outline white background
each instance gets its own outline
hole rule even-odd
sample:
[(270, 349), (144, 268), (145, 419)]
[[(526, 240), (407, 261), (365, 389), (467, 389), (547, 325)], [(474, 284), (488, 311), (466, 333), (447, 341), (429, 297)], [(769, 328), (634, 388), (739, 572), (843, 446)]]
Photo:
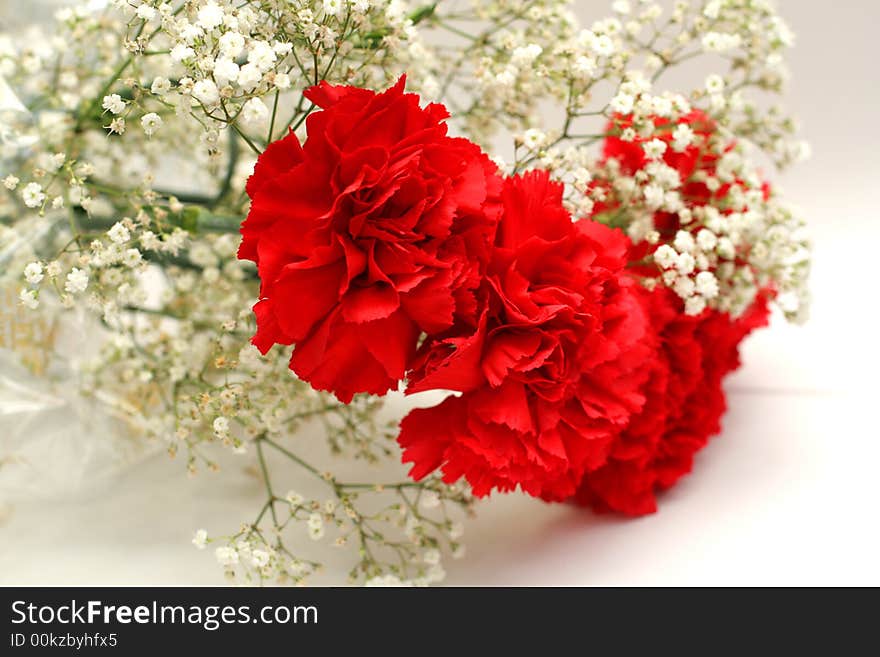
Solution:
[[(791, 58), (793, 81), (787, 102), (802, 118), (815, 155), (781, 180), (788, 197), (801, 207), (813, 226), (816, 244), (813, 319), (803, 328), (778, 323), (753, 337), (744, 348), (744, 368), (728, 381), (729, 406), (722, 435), (698, 456), (696, 471), (660, 500), (660, 513), (636, 520), (594, 515), (569, 506), (549, 506), (519, 495), (497, 497), (479, 507), (478, 520), (466, 523), (467, 559), (446, 562), (449, 583), (551, 585), (632, 584), (880, 584), (878, 516), (880, 445), (877, 417), (878, 329), (877, 262), (880, 228), (876, 214), (878, 181), (878, 81), (876, 71), (876, 27), (880, 22), (880, 10), (875, 2), (787, 2), (780, 7), (799, 37)], [(182, 464), (158, 455), (85, 492), (12, 506), (0, 528), (0, 584), (223, 584), (221, 571), (209, 553), (196, 551), (188, 542), (196, 526), (224, 534), (260, 507), (260, 483), (231, 460), (222, 476), (183, 477)], [(330, 567), (327, 581), (342, 581), (342, 576)]]

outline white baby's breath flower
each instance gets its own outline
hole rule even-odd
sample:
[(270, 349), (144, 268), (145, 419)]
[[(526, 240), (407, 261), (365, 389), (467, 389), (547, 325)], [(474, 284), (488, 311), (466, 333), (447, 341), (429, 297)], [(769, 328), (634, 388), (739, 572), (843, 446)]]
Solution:
[(179, 35), (186, 44), (192, 45), (204, 35), (204, 30), (197, 24), (185, 21), (179, 29)]
[(230, 31), (225, 33), (219, 38), (218, 43), (219, 49), (222, 55), (228, 58), (233, 59), (241, 53), (245, 45), (245, 38), (239, 33), (234, 31)]
[(665, 192), (661, 186), (654, 184), (649, 184), (642, 189), (646, 205), (650, 208), (656, 210), (663, 206), (665, 199)]
[(269, 110), (260, 98), (252, 98), (244, 104), (241, 113), (241, 120), (247, 125), (259, 125), (268, 120), (269, 114)]
[(499, 87), (508, 88), (515, 86), (517, 76), (514, 70), (505, 69), (496, 75), (493, 82)]
[(21, 179), (11, 174), (6, 176), (3, 180), (3, 184), (5, 188), (11, 191), (15, 190)]
[(248, 54), (247, 61), (255, 65), (263, 72), (267, 71), (273, 67), (277, 59), (277, 55), (271, 45), (264, 41), (257, 41), (252, 44)]
[(601, 57), (608, 57), (615, 52), (615, 45), (613, 40), (606, 34), (600, 34), (595, 37), (590, 44), (593, 51), (595, 53)]
[(239, 562), (239, 554), (233, 547), (226, 546), (216, 548), (215, 552), (215, 556), (220, 565), (229, 567), (237, 565)]
[(719, 94), (724, 90), (725, 86), (724, 80), (719, 74), (710, 74), (705, 81), (705, 90), (711, 95)]
[(686, 124), (682, 123), (677, 126), (672, 135), (673, 139), (673, 150), (680, 152), (685, 150), (693, 142), (694, 136), (693, 130)]
[(191, 542), (197, 549), (202, 550), (206, 548), (207, 542), (207, 531), (203, 529), (198, 529), (195, 533), (193, 538)]
[(538, 149), (546, 143), (547, 137), (545, 133), (538, 129), (533, 128), (525, 131), (522, 138), (525, 146), (532, 150)]
[(702, 251), (710, 251), (714, 250), (718, 240), (716, 235), (711, 230), (704, 228), (699, 231), (696, 238), (697, 244)]
[(212, 0), (208, 0), (210, 1), (198, 10), (197, 17), (197, 24), (206, 31), (210, 31), (219, 26), (223, 23), (224, 15), (224, 10)]
[(742, 37), (738, 34), (731, 34), (711, 31), (703, 35), (701, 42), (704, 50), (711, 52), (715, 52), (719, 53), (728, 51), (739, 47), (742, 43)]
[(729, 260), (734, 258), (736, 251), (734, 244), (728, 237), (720, 237), (716, 247), (716, 251), (720, 257)]
[(621, 92), (614, 96), (610, 102), (610, 107), (616, 112), (622, 114), (629, 114), (633, 109), (635, 102), (635, 98), (629, 94)]
[(353, 11), (360, 14), (364, 14), (368, 12), (371, 8), (372, 0), (350, 0)]
[(323, 11), (327, 14), (338, 17), (342, 13), (343, 5), (343, 0), (323, 0)]
[(130, 248), (125, 251), (122, 256), (121, 261), (124, 266), (131, 268), (138, 266), (142, 261), (142, 256), (140, 251), (136, 248)]
[(195, 55), (195, 51), (189, 46), (184, 43), (181, 43), (176, 45), (171, 49), (170, 54), (171, 59), (177, 62), (185, 62), (191, 60)]
[[(121, 117), (117, 117), (112, 120), (108, 126), (106, 126), (110, 133), (122, 135), (125, 132), (126, 126), (125, 120)], [(84, 197), (80, 203), (83, 207), (87, 207), (83, 204), (87, 199)]]
[(680, 252), (693, 252), (695, 245), (694, 238), (690, 232), (682, 230), (679, 230), (676, 234), (673, 244), (676, 250)]
[(254, 549), (250, 555), (251, 565), (257, 568), (263, 568), (268, 565), (271, 555), (267, 551), (260, 549)]
[(22, 190), (21, 194), (23, 201), (28, 208), (35, 208), (41, 205), (46, 198), (46, 194), (42, 191), (42, 187), (39, 183), (31, 182), (26, 185)]
[(156, 9), (148, 4), (143, 4), (138, 7), (136, 11), (136, 15), (140, 18), (146, 21), (151, 21), (157, 14)]
[(39, 284), (43, 279), (43, 266), (38, 262), (30, 262), (24, 269), (24, 277), (27, 282), (33, 285)]
[(115, 244), (124, 244), (131, 240), (131, 234), (127, 227), (120, 222), (116, 222), (107, 232), (109, 239)]
[(642, 147), (647, 157), (652, 160), (661, 158), (667, 149), (667, 144), (659, 139), (655, 138), (642, 144)]
[(218, 84), (222, 86), (236, 82), (240, 71), (239, 65), (229, 57), (220, 57), (214, 62), (213, 75)]
[(707, 299), (713, 299), (717, 297), (719, 293), (719, 287), (718, 282), (714, 274), (708, 271), (704, 271), (699, 273), (698, 273), (695, 279), (695, 288), (697, 293)]
[(322, 517), (319, 513), (311, 513), (308, 518), (307, 523), (309, 536), (313, 540), (320, 540), (324, 535), (324, 525)]
[(220, 416), (215, 418), (212, 424), (212, 427), (215, 434), (220, 437), (226, 436), (228, 434), (230, 426), (229, 420), (225, 416)]
[(438, 564), (433, 565), (427, 570), (426, 576), (428, 583), (439, 583), (443, 581), (446, 577), (446, 573), (442, 566), (438, 562)]
[(138, 239), (142, 247), (147, 250), (156, 251), (161, 248), (161, 242), (156, 234), (153, 231), (147, 230), (141, 233)]
[(151, 93), (161, 96), (167, 94), (171, 87), (171, 83), (169, 79), (161, 76), (156, 76), (152, 82), (150, 87)]
[(793, 148), (794, 153), (793, 158), (795, 162), (802, 162), (810, 159), (812, 155), (812, 148), (809, 142), (801, 140), (794, 143)]
[(108, 111), (112, 114), (117, 115), (124, 111), (127, 103), (122, 99), (120, 95), (115, 93), (104, 96), (102, 102), (102, 106), (104, 110)]
[(673, 112), (673, 104), (670, 98), (663, 96), (656, 96), (652, 98), (652, 112), (658, 116), (663, 117), (669, 117)]
[[(177, 81), (177, 90), (181, 96), (191, 95), (193, 87), (195, 83), (193, 79), (187, 76), (184, 76)], [(184, 104), (179, 103), (177, 111), (179, 116), (184, 110)], [(187, 111), (188, 107), (186, 107)]]
[(262, 79), (263, 74), (257, 65), (252, 63), (248, 63), (240, 67), (238, 78), (238, 83), (244, 91), (250, 91), (259, 84)]
[(440, 498), (436, 491), (429, 490), (422, 492), (420, 503), (423, 508), (428, 509), (437, 508), (440, 504)]
[(192, 90), (192, 96), (194, 97), (207, 107), (216, 106), (220, 99), (218, 89), (214, 81), (209, 79), (203, 79), (195, 83)]
[(88, 271), (75, 267), (67, 274), (64, 290), (70, 294), (75, 294), (83, 292), (88, 287), (89, 277)]
[(701, 296), (692, 296), (685, 299), (685, 313), (690, 316), (695, 316), (700, 314), (706, 309), (706, 300)]
[(683, 299), (687, 299), (693, 295), (695, 291), (695, 284), (693, 279), (687, 276), (678, 276), (673, 285), (673, 289), (677, 295)]
[(39, 301), (37, 297), (37, 292), (33, 290), (22, 289), (19, 294), (19, 300), (22, 305), (31, 310), (35, 310), (39, 305)]
[(580, 56), (576, 57), (572, 64), (572, 71), (577, 78), (587, 79), (591, 78), (597, 70), (597, 63), (595, 59), (581, 54)]
[(146, 135), (151, 136), (162, 126), (163, 120), (156, 112), (151, 112), (144, 115), (141, 119), (141, 125)]
[(521, 67), (530, 65), (542, 54), (543, 49), (540, 45), (532, 43), (525, 46), (522, 46), (515, 48), (511, 56), (511, 62), (516, 66)]
[(691, 274), (694, 270), (696, 262), (694, 256), (690, 253), (684, 252), (686, 253), (681, 253), (676, 257), (675, 267), (678, 272), (683, 275)]
[(291, 87), (291, 81), (289, 75), (285, 73), (280, 73), (275, 76), (274, 84), (276, 88), (283, 91)]
[(703, 9), (703, 13), (707, 18), (714, 19), (718, 18), (721, 8), (722, 4), (722, 0), (709, 0)]

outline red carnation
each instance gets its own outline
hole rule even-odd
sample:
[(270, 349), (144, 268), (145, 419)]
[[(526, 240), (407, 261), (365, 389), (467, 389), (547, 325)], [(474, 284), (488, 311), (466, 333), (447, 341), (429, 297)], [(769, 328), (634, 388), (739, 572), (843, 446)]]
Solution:
[(572, 495), (583, 473), (604, 463), (613, 439), (645, 400), (638, 390), (647, 374), (645, 359), (652, 351), (641, 342), (648, 324), (634, 292), (635, 284), (624, 272), (628, 241), (620, 232), (587, 220), (574, 224), (562, 204), (562, 185), (551, 182), (545, 171), (506, 180), (502, 195), (504, 210), (482, 292), (482, 310), (476, 331), (457, 331), (430, 340), (421, 348), (408, 392), (445, 388), (463, 393), (433, 408), (413, 410), (402, 423), (399, 441), (404, 449), (404, 461), (414, 463), (411, 475), (417, 479), (440, 467), (449, 483), (464, 475), (478, 497), (494, 489), (505, 491), (519, 486), (529, 494), (553, 501)]
[(384, 93), (323, 83), (306, 91), (306, 97), (324, 110), (308, 117), (306, 141), (302, 147), (294, 133), (272, 144), (261, 155), (246, 188), (253, 204), (241, 230), (243, 238), (238, 257), (256, 261), (261, 282), (260, 299), (255, 308), (258, 330), (252, 341), (264, 354), (274, 344), (296, 344), (289, 366), (303, 379), (347, 402), (358, 392), (383, 394), (403, 378), (422, 331), (432, 334), (447, 330), (455, 323), (474, 326), (477, 316), (476, 292), (487, 262), (500, 206), (497, 199), (501, 184), (494, 165), (474, 143), (447, 135), (445, 108), (434, 103), (422, 108), (417, 95), (404, 93), (404, 78)]
[(726, 314), (708, 310), (696, 317), (683, 314), (680, 300), (666, 288), (658, 287), (653, 293), (643, 292), (643, 298), (658, 337), (656, 358), (652, 359), (651, 375), (646, 390), (647, 403), (615, 443), (607, 463), (584, 477), (576, 496), (576, 501), (599, 510), (612, 510), (631, 515), (640, 515), (656, 511), (655, 493), (671, 486), (691, 469), (694, 454), (705, 445), (710, 437), (720, 431), (720, 420), (727, 406), (722, 385), (724, 376), (739, 366), (738, 344), (753, 330), (766, 324), (768, 313), (765, 297), (761, 296), (747, 312), (735, 320)]

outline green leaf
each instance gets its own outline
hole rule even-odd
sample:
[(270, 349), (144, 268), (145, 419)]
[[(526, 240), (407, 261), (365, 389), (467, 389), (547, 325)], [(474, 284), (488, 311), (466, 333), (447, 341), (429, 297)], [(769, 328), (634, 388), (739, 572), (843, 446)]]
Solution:
[(408, 16), (409, 20), (415, 25), (428, 18), (432, 17), (434, 14), (437, 6), (437, 2), (433, 3), (417, 9)]

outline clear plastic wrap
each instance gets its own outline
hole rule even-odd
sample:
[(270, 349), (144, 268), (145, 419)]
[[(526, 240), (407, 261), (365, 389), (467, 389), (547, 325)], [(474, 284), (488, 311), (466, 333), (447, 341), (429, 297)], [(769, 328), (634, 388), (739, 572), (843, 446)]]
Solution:
[(90, 339), (95, 333), (84, 318), (62, 317), (50, 308), (28, 315), (10, 302), (14, 295), (0, 293), (0, 502), (8, 504), (18, 501), (69, 495), (101, 482), (124, 466), (148, 454), (150, 446), (133, 435), (129, 428), (112, 416), (113, 400), (92, 398), (83, 394), (76, 377), (73, 359), (88, 351)]

